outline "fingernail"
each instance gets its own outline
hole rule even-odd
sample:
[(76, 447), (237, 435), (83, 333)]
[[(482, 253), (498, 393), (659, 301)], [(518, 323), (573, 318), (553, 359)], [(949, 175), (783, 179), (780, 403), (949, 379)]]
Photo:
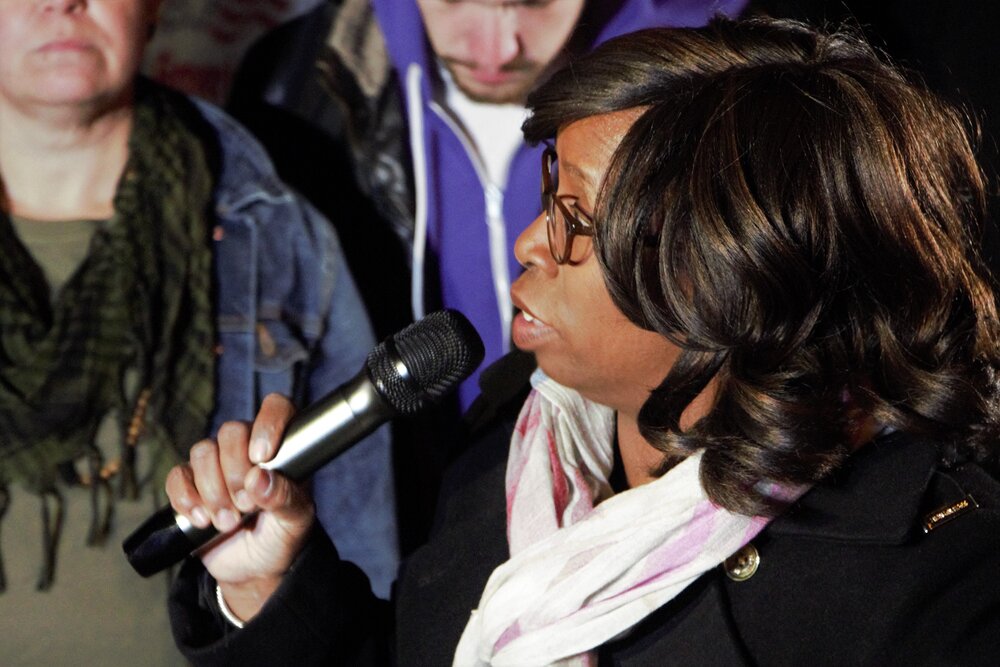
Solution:
[(194, 508), (191, 512), (191, 516), (196, 526), (200, 528), (205, 528), (211, 523), (211, 519), (208, 513), (200, 506)]
[(222, 509), (217, 512), (215, 516), (215, 522), (219, 529), (224, 532), (230, 531), (236, 528), (239, 522), (239, 518), (237, 514), (231, 510), (227, 509)]
[(257, 468), (257, 477), (253, 480), (254, 490), (256, 495), (261, 498), (266, 498), (271, 494), (273, 485), (273, 478), (270, 472), (266, 470)]
[(255, 463), (260, 463), (264, 461), (267, 453), (268, 443), (266, 439), (262, 437), (258, 437), (251, 442), (249, 453), (251, 461)]
[(240, 511), (245, 512), (250, 512), (253, 508), (253, 503), (248, 494), (245, 490), (241, 489), (234, 494), (234, 501)]

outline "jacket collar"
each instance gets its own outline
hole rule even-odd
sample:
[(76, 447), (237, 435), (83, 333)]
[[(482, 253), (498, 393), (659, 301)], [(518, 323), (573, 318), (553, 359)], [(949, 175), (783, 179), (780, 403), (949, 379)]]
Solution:
[(204, 100), (193, 99), (204, 120), (214, 129), (221, 156), (215, 191), (217, 213), (225, 219), (256, 202), (280, 203), (293, 201), (291, 193), (279, 178), (265, 150), (251, 134), (225, 112)]
[(851, 456), (841, 468), (808, 492), (784, 514), (769, 525), (768, 532), (775, 535), (786, 535), (860, 543), (885, 544), (898, 544), (906, 541), (919, 521), (922, 501), (939, 457), (935, 447), (927, 441), (915, 439), (900, 431), (877, 438)]
[(463, 421), (471, 434), (476, 434), (490, 427), (495, 420), (505, 415), (517, 415), (531, 390), (530, 377), (537, 367), (534, 355), (516, 349), (499, 359), (482, 371), (478, 379), (480, 395), (470, 406), (463, 416)]

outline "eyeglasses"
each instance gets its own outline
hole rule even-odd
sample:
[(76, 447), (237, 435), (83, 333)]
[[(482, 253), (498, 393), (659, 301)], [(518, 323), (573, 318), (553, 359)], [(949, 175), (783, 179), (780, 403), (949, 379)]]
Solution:
[(575, 264), (572, 255), (573, 239), (578, 236), (594, 237), (594, 224), (592, 218), (577, 206), (577, 198), (570, 195), (557, 195), (558, 183), (558, 168), (557, 155), (553, 147), (546, 147), (542, 157), (542, 204), (546, 217), (548, 242), (551, 255), (557, 264)]

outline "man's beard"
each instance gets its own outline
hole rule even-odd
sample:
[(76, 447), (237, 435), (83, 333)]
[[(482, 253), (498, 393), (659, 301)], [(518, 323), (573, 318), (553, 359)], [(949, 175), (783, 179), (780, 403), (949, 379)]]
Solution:
[(476, 102), (490, 104), (524, 104), (530, 91), (535, 87), (545, 69), (534, 63), (514, 64), (503, 70), (517, 75), (508, 82), (495, 84), (473, 81), (469, 69), (453, 62), (445, 61), (444, 63), (454, 83), (465, 96)]

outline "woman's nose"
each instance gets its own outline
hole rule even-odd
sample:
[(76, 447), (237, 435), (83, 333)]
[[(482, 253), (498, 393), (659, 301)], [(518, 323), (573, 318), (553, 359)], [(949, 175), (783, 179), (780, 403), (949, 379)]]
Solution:
[(540, 269), (549, 274), (554, 274), (557, 269), (557, 265), (553, 258), (549, 247), (546, 217), (542, 212), (532, 222), (516, 239), (514, 247), (514, 253), (518, 262), (527, 269), (533, 267)]

